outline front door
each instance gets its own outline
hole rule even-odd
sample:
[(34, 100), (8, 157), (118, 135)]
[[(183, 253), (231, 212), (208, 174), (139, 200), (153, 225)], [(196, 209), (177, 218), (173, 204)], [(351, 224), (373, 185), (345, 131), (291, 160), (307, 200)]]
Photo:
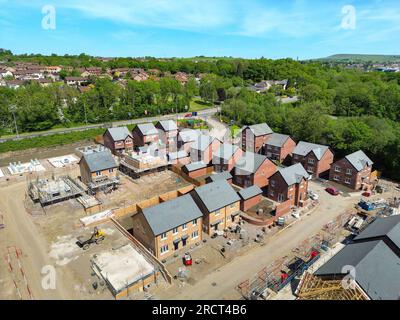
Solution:
[(218, 231), (218, 229), (219, 223), (218, 223), (214, 225), (214, 230), (217, 231)]
[(174, 249), (175, 251), (179, 249), (179, 242), (174, 242)]
[(185, 246), (186, 246), (187, 240), (188, 239), (182, 239), (182, 245)]

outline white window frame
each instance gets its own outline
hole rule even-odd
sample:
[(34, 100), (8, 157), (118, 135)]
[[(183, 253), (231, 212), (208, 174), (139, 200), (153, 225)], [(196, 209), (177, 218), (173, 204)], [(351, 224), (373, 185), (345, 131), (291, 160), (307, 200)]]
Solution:
[(345, 181), (346, 184), (351, 184), (351, 178), (347, 178), (346, 176)]
[(335, 166), (335, 172), (341, 172), (341, 167), (337, 166)]
[(346, 170), (346, 174), (348, 175), (352, 175), (352, 169), (351, 168), (347, 168)]
[(276, 183), (275, 180), (271, 180), (270, 183), (271, 187), (275, 187)]
[[(194, 239), (198, 238), (199, 237), (199, 233), (197, 229), (196, 231), (193, 231), (191, 235), (191, 238)], [(195, 234), (196, 234), (196, 236), (192, 236)]]
[(338, 181), (340, 181), (340, 176), (336, 175), (334, 175), (333, 180)]
[(187, 223), (186, 223), (182, 225), (182, 231), (187, 230), (188, 226), (187, 228)]
[(169, 252), (169, 247), (168, 245), (164, 245), (160, 247), (160, 255), (163, 255)]
[(315, 159), (308, 159), (308, 164), (315, 164)]
[(167, 239), (167, 232), (165, 232), (160, 235), (160, 239), (163, 240)]
[(218, 215), (220, 215), (221, 211), (221, 209), (217, 210), (215, 212), (216, 217)]
[(179, 227), (177, 227), (173, 229), (173, 233), (174, 235), (178, 234), (179, 230)]
[(278, 202), (283, 202), (284, 200), (284, 194), (280, 193), (279, 195), (278, 193)]
[(197, 226), (197, 223), (198, 219), (194, 219), (192, 222), (193, 227), (194, 226)]

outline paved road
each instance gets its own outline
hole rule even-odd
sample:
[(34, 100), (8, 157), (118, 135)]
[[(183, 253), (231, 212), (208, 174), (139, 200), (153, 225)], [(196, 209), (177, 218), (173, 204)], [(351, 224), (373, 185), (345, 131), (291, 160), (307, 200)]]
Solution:
[[(315, 182), (310, 182), (310, 188), (320, 195), (321, 204), (311, 214), (303, 217), (287, 229), (275, 235), (268, 239), (265, 245), (250, 251), (244, 255), (236, 258), (224, 266), (209, 274), (200, 281), (195, 284), (176, 289), (164, 298), (171, 299), (198, 299), (202, 300), (209, 299), (237, 299), (241, 297), (235, 288), (238, 284), (245, 280), (253, 277), (256, 273), (276, 260), (290, 254), (292, 249), (296, 248), (302, 241), (316, 234), (322, 229), (324, 225), (338, 216), (350, 208), (358, 201), (359, 197), (342, 197), (339, 199), (330, 195), (323, 191), (323, 186)], [(215, 286), (211, 285), (216, 282)]]
[[(91, 129), (113, 127), (132, 124), (136, 124), (146, 122), (152, 122), (156, 121), (163, 120), (175, 119), (185, 117), (183, 116), (189, 112), (185, 112), (187, 113), (172, 114), (160, 116), (143, 118), (128, 120), (106, 123), (87, 125), (79, 127), (69, 128), (62, 128), (50, 130), (45, 132), (41, 132), (29, 134), (24, 134), (19, 137), (15, 136), (11, 136), (0, 138), (0, 143), (8, 141), (12, 141), (32, 138), (42, 136), (47, 136), (56, 134), (60, 134), (79, 131), (83, 131)], [(211, 108), (198, 111), (198, 116), (208, 116), (213, 115), (218, 112), (218, 108)]]

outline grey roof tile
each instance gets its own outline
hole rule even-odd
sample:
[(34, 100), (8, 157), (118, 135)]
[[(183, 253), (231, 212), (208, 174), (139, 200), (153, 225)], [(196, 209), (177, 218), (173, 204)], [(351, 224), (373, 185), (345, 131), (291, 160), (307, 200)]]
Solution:
[(90, 172), (95, 172), (112, 168), (116, 168), (118, 166), (109, 150), (103, 150), (105, 151), (91, 153), (83, 155), (82, 159), (84, 158), (89, 168)]
[(266, 143), (268, 145), (274, 146), (277, 147), (282, 147), (285, 143), (290, 137), (291, 136), (277, 133), (273, 133)]
[(261, 124), (257, 124), (249, 126), (245, 126), (243, 129), (249, 128), (253, 133), (255, 136), (259, 136), (271, 134), (273, 133), (272, 129), (265, 123), (259, 123)]
[(164, 130), (167, 131), (171, 131), (178, 130), (178, 128), (176, 122), (172, 120), (163, 120), (159, 121), (159, 123)]
[(312, 152), (313, 152), (319, 161), (322, 157), (329, 148), (328, 146), (311, 143), (300, 141), (297, 145), (293, 152), (293, 154), (302, 155), (300, 156), (305, 156)]
[(213, 157), (214, 159), (218, 159), (219, 158), (224, 160), (229, 161), (231, 158), (239, 148), (237, 145), (229, 144), (230, 143), (225, 143), (221, 145), (218, 150), (213, 153)]
[(264, 161), (269, 161), (267, 157), (266, 156), (247, 151), (243, 155), (237, 162), (234, 167), (235, 171), (235, 175), (247, 175), (253, 173), (255, 173)]
[(158, 133), (157, 129), (155, 127), (152, 123), (145, 123), (143, 124), (138, 124), (137, 127), (142, 133), (144, 136), (149, 135), (157, 135)]
[(227, 180), (232, 179), (232, 176), (228, 171), (224, 171), (222, 172), (210, 175), (209, 178), (213, 182), (222, 180), (226, 181)]
[(115, 127), (107, 129), (114, 141), (117, 141), (124, 140), (129, 136), (131, 136), (131, 134), (128, 128), (124, 126), (125, 127)]
[(345, 158), (354, 166), (357, 171), (360, 171), (364, 169), (366, 165), (367, 166), (372, 166), (373, 164), (372, 160), (361, 150), (358, 151), (346, 156)]
[(258, 185), (253, 185), (253, 186), (243, 189), (238, 192), (239, 196), (244, 200), (247, 200), (251, 198), (259, 195), (263, 193), (263, 192), (260, 187), (256, 186)]
[(301, 163), (298, 163), (291, 166), (284, 168), (279, 169), (278, 171), (281, 175), (289, 187), (290, 186), (294, 184), (300, 183), (303, 178), (307, 180), (310, 176), (304, 168)]

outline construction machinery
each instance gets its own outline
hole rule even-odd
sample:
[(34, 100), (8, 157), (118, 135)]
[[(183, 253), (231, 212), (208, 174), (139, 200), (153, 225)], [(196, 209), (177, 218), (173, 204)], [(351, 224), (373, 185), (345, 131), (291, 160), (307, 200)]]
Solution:
[(105, 233), (101, 230), (100, 230), (96, 227), (95, 226), (94, 231), (89, 239), (85, 240), (84, 241), (82, 236), (78, 237), (77, 245), (84, 250), (86, 250), (94, 243), (98, 245), (99, 244), (105, 239)]

